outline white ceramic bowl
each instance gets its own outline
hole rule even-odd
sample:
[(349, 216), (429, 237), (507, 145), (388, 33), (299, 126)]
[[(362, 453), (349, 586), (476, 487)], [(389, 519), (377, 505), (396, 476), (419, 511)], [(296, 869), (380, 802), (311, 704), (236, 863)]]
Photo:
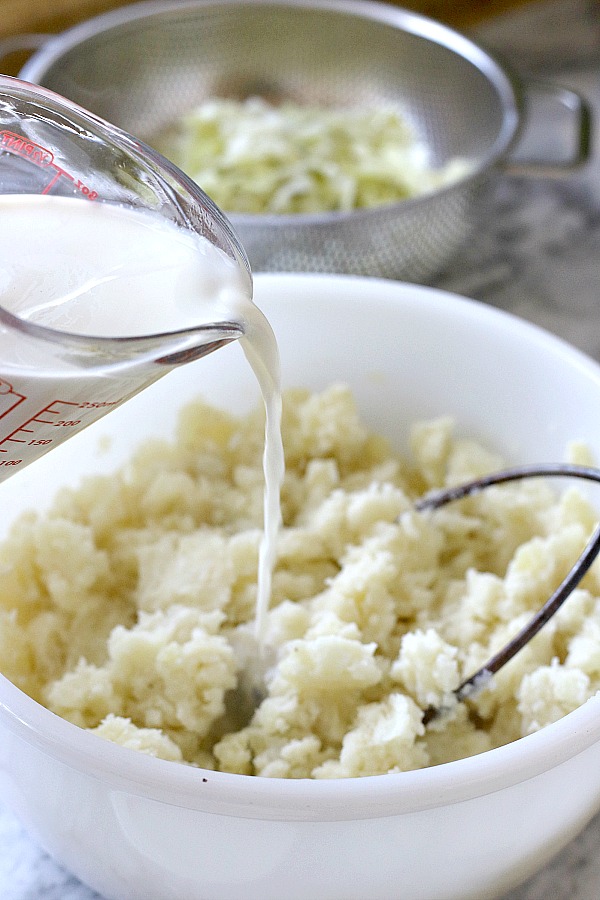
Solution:
[[(481, 900), (499, 896), (536, 870), (577, 833), (600, 807), (600, 699), (593, 699), (554, 725), (505, 747), (472, 758), (421, 771), (360, 779), (321, 781), (283, 781), (202, 771), (144, 756), (106, 742), (58, 718), (0, 678), (0, 792), (46, 849), (80, 878), (111, 900), (401, 900)], [(493, 443), (513, 461), (548, 461), (562, 459), (566, 442), (574, 438), (586, 440), (600, 457), (600, 367), (548, 334), (496, 310), (433, 290), (385, 281), (369, 281), (336, 276), (267, 275), (256, 278), (256, 300), (270, 318), (280, 342), (285, 383), (319, 388), (336, 379), (349, 382), (368, 421), (400, 444), (414, 418), (452, 412), (466, 431)], [(220, 405), (240, 410), (257, 402), (257, 389), (239, 347), (231, 346), (196, 364), (177, 370), (130, 403), (1, 486), (5, 522), (29, 505), (43, 505), (59, 484), (76, 481), (84, 471), (113, 468), (141, 438), (168, 430), (179, 405), (198, 391)], [(102, 454), (97, 449), (99, 435), (113, 435), (112, 451)]]

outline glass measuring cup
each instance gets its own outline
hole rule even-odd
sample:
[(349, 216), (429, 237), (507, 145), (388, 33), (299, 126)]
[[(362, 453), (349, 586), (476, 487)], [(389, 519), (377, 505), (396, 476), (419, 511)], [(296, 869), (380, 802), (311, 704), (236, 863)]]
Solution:
[[(139, 392), (175, 366), (199, 358), (245, 335), (244, 309), (251, 305), (252, 281), (247, 258), (228, 222), (205, 194), (172, 164), (132, 137), (50, 91), (7, 76), (0, 76), (0, 482)], [(75, 212), (86, 227), (90, 204), (95, 208), (94, 219), (116, 215), (101, 231), (115, 256), (109, 273), (102, 268), (107, 247), (85, 244), (79, 224), (64, 230)], [(193, 278), (182, 285), (162, 256), (162, 229), (185, 252)], [(119, 231), (123, 220), (137, 227), (140, 217), (155, 228), (154, 254), (138, 255), (131, 231)], [(17, 255), (27, 276), (20, 291), (14, 260)], [(59, 202), (62, 217), (46, 218)], [(155, 296), (152, 309), (145, 301), (147, 291)], [(207, 267), (206, 258), (218, 261)]]

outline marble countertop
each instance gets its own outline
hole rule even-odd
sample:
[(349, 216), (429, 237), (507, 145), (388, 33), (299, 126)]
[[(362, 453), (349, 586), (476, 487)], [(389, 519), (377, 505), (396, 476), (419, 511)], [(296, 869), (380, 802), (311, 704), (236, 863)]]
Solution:
[[(582, 169), (561, 178), (538, 178), (500, 173), (488, 186), (480, 212), (481, 221), (470, 244), (436, 280), (436, 285), (510, 311), (548, 329), (600, 361), (600, 134), (594, 143), (591, 161)], [(531, 78), (539, 78), (576, 89), (586, 98), (600, 123), (600, 3), (595, 0), (541, 0), (481, 25), (473, 35), (518, 72), (526, 85)], [(28, 836), (11, 813), (0, 805), (0, 900), (102, 900), (52, 861)], [(600, 895), (600, 816), (542, 871), (502, 900), (596, 900)], [(548, 145), (548, 123), (542, 118), (529, 129), (528, 146), (543, 147)]]

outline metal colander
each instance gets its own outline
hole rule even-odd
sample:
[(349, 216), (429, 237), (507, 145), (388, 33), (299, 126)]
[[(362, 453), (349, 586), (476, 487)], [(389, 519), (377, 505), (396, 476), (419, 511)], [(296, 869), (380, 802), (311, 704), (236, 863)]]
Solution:
[(513, 143), (521, 120), (518, 92), (504, 69), (478, 46), (445, 26), (413, 13), (369, 0), (212, 0), (143, 2), (94, 18), (46, 42), (21, 70), (21, 78), (47, 86), (151, 144), (153, 136), (207, 97), (259, 95), (317, 104), (348, 105), (398, 103), (430, 149), (432, 162), (438, 166), (457, 156), (473, 163), (469, 176), (428, 196), (368, 210), (314, 215), (229, 215), (255, 270), (340, 272), (424, 281), (441, 268), (463, 243), (472, 226), (474, 205), (480, 185)]

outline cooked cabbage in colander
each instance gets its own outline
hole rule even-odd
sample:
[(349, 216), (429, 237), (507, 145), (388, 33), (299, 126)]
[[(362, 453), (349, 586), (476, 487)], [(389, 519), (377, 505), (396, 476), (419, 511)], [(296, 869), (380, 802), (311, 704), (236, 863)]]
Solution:
[(155, 146), (191, 177), (225, 212), (292, 214), (350, 210), (392, 203), (430, 192), (461, 177), (469, 169), (466, 160), (454, 159), (438, 169), (431, 165), (427, 146), (416, 137), (408, 123), (396, 108), (387, 105), (373, 108), (329, 108), (299, 105), (290, 101), (274, 106), (262, 98), (255, 97), (242, 101), (215, 98), (206, 101), (180, 119), (168, 132), (154, 142)]

